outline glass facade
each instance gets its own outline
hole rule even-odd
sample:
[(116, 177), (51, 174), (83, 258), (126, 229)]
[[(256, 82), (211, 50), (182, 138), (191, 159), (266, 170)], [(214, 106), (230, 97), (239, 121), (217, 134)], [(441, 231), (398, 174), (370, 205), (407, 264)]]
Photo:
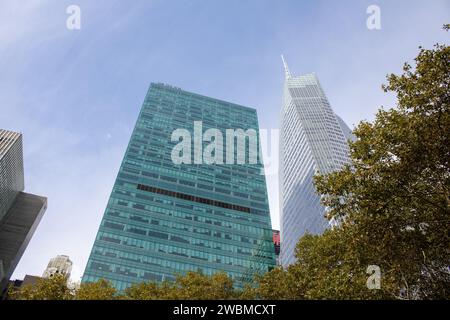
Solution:
[[(174, 129), (185, 129), (194, 134), (194, 121), (202, 121), (203, 131), (213, 128), (225, 133), (226, 129), (253, 129), (258, 132), (257, 113), (254, 109), (184, 91), (178, 88), (162, 84), (151, 84), (132, 135), (111, 194), (86, 267), (82, 282), (94, 281), (103, 278), (111, 281), (117, 289), (122, 290), (136, 282), (173, 280), (175, 275), (197, 270), (209, 275), (225, 270), (235, 281), (238, 288), (251, 279), (254, 273), (266, 272), (275, 266), (275, 257), (265, 178), (261, 173), (263, 164), (201, 164), (174, 164), (171, 157), (172, 150), (177, 143), (170, 140)], [(194, 143), (195, 137), (192, 141), (192, 154), (199, 146)], [(209, 144), (201, 141), (203, 147)]]
[(22, 135), (19, 133), (0, 129), (0, 221), (4, 217), (12, 205), (19, 192), (24, 191), (24, 173), (23, 158)]
[(318, 234), (324, 231), (328, 226), (328, 222), (325, 218), (325, 209), (320, 202), (320, 197), (316, 192), (313, 182), (314, 175), (319, 172), (323, 174), (340, 169), (345, 164), (349, 163), (348, 148), (347, 140), (352, 138), (351, 131), (345, 124), (333, 111), (315, 74), (309, 74), (293, 77), (290, 73), (285, 62), (285, 82), (283, 104), (281, 119), (280, 148), (280, 173), (281, 251), (280, 257), (282, 265), (286, 266), (295, 262), (295, 248), (299, 238), (306, 233)]

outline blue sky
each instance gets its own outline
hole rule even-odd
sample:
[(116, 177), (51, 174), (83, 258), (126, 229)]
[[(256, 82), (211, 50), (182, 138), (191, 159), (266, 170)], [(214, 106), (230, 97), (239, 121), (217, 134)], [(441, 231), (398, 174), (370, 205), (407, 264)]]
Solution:
[[(40, 275), (50, 258), (58, 254), (68, 254), (75, 263), (73, 275), (76, 279), (83, 271), (104, 209), (136, 118), (150, 82), (163, 82), (205, 95), (257, 108), (261, 128), (277, 128), (282, 96), (283, 72), (280, 55), (284, 54), (293, 74), (316, 72), (333, 108), (351, 127), (363, 119), (371, 120), (379, 106), (394, 106), (394, 98), (379, 89), (387, 73), (400, 71), (403, 63), (416, 57), (418, 46), (430, 47), (437, 42), (449, 44), (449, 34), (441, 30), (442, 24), (450, 22), (450, 0), (418, 1), (405, 0), (389, 1), (356, 0), (332, 1), (271, 1), (261, 0), (193, 1), (147, 0), (122, 1), (0, 0), (0, 127), (24, 133), (26, 191), (49, 197), (49, 207), (12, 278), (22, 278), (25, 274)], [(267, 179), (273, 226), (279, 227), (278, 214), (277, 176), (272, 176)], [(67, 30), (66, 25), (66, 8), (73, 3), (81, 8), (81, 30)], [(366, 9), (373, 3), (381, 8), (381, 30), (368, 30), (366, 26)]]

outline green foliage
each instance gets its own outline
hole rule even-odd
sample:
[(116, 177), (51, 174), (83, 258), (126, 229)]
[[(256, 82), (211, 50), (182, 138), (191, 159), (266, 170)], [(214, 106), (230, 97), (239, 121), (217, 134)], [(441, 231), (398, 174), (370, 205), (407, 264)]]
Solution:
[(75, 299), (80, 300), (113, 300), (119, 297), (116, 290), (109, 281), (102, 279), (98, 280), (100, 281), (94, 282), (82, 283), (79, 288), (76, 292)]
[(135, 284), (130, 287), (126, 289), (125, 293), (126, 299), (137, 300), (166, 300), (173, 299), (173, 286), (168, 282), (166, 281), (160, 284), (152, 282), (144, 283), (146, 282)]
[(233, 287), (233, 281), (226, 273), (222, 272), (209, 276), (194, 272), (188, 272), (185, 276), (178, 275), (175, 282), (163, 282), (162, 284), (152, 283), (142, 283), (134, 285), (127, 289), (125, 293), (125, 298), (140, 300), (165, 299), (198, 300), (218, 300), (231, 299), (237, 295)]
[(263, 275), (257, 275), (255, 281), (258, 286), (246, 286), (241, 294), (241, 299), (267, 299), (272, 300), (297, 299), (301, 296), (297, 293), (299, 282), (293, 276), (292, 272), (284, 270), (283, 268), (278, 267)]
[(195, 272), (188, 272), (185, 276), (178, 275), (174, 282), (170, 282), (166, 281), (161, 283), (145, 282), (135, 284), (125, 290), (122, 294), (116, 291), (110, 282), (102, 279), (96, 282), (82, 283), (78, 290), (69, 289), (67, 285), (67, 280), (64, 276), (57, 275), (49, 279), (39, 279), (37, 283), (33, 285), (27, 285), (18, 289), (10, 289), (9, 294), (10, 299), (15, 300), (115, 300), (123, 299), (132, 300), (170, 300), (174, 299), (187, 300), (221, 300), (237, 298), (240, 293), (233, 288), (233, 281), (225, 272), (220, 272), (210, 276)]
[(178, 299), (197, 299), (201, 300), (218, 299), (231, 299), (235, 296), (232, 279), (224, 272), (220, 272), (215, 274), (210, 277), (198, 273), (190, 272), (184, 277), (178, 276), (175, 285), (176, 290), (179, 294)]
[(26, 285), (18, 289), (11, 287), (9, 289), (8, 295), (10, 299), (15, 300), (69, 300), (73, 299), (74, 295), (73, 290), (69, 289), (67, 285), (67, 278), (63, 275), (57, 274), (50, 278), (46, 279), (42, 278), (37, 280), (36, 284), (32, 284)]
[[(344, 263), (339, 267), (346, 275), (345, 268), (349, 257), (357, 263), (348, 270), (352, 276), (362, 274), (369, 263), (380, 266), (384, 275), (381, 294), (395, 298), (448, 298), (450, 283), (449, 271), (450, 261), (450, 165), (450, 47), (436, 44), (434, 49), (428, 50), (421, 48), (414, 68), (405, 63), (403, 75), (388, 75), (388, 85), (383, 86), (383, 90), (397, 93), (398, 108), (378, 111), (374, 122), (361, 122), (354, 132), (358, 139), (350, 144), (352, 165), (338, 172), (316, 178), (317, 191), (323, 195), (323, 203), (330, 209), (327, 217), (341, 222), (341, 228), (329, 232), (339, 234), (342, 239), (336, 238), (338, 261)], [(302, 249), (307, 241), (303, 239), (299, 245), (298, 255), (301, 261), (305, 253)], [(336, 288), (349, 289), (338, 283)], [(323, 254), (324, 260), (328, 254)]]
[[(374, 122), (362, 121), (354, 131), (357, 140), (350, 143), (352, 165), (330, 174), (316, 176), (315, 181), (318, 193), (322, 195), (323, 204), (329, 208), (327, 217), (339, 225), (321, 235), (306, 235), (300, 239), (296, 249), (297, 262), (286, 270), (276, 269), (258, 279), (258, 288), (247, 288), (243, 296), (268, 299), (450, 299), (450, 166), (450, 47), (436, 44), (433, 50), (420, 49), (415, 68), (405, 63), (402, 75), (389, 75), (383, 90), (396, 93), (398, 101), (397, 107), (389, 110), (380, 109)], [(378, 265), (381, 270), (381, 290), (368, 290), (366, 283), (369, 276), (366, 272), (368, 265)], [(450, 24), (443, 27), (450, 30)]]

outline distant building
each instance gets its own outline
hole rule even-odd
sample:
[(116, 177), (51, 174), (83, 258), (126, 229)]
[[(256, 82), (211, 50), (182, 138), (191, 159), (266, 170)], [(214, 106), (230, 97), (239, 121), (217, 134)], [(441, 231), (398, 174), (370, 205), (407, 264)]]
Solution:
[[(9, 280), (8, 284), (0, 294), (0, 300), (9, 300), (8, 292), (8, 288), (11, 287), (16, 290), (28, 285), (33, 285), (37, 284), (38, 280), (43, 279), (48, 279), (52, 278), (56, 274), (61, 274), (66, 275), (69, 279), (72, 268), (72, 262), (67, 255), (59, 255), (50, 260), (47, 267), (44, 272), (42, 277), (26, 275), (23, 280), (15, 279), (17, 280)], [(80, 283), (68, 281), (68, 287), (75, 290), (79, 289)]]
[(273, 241), (275, 250), (275, 254), (277, 265), (280, 265), (280, 263), (279, 259), (281, 243), (280, 238), (280, 231), (278, 230), (273, 230)]
[(51, 259), (46, 269), (43, 274), (42, 278), (50, 278), (54, 276), (56, 274), (61, 274), (67, 276), (69, 279), (72, 268), (72, 262), (67, 255), (59, 255)]
[(0, 295), (0, 300), (8, 300), (8, 288), (13, 287), (11, 288), (16, 289), (16, 290), (28, 285), (35, 285), (39, 279), (43, 279), (40, 277), (36, 276), (26, 275), (23, 280), (10, 280), (8, 281), (8, 285)]
[(334, 113), (320, 84), (316, 74), (307, 74), (299, 76), (292, 76), (283, 58), (285, 74), (284, 96), (281, 117), (280, 148), (280, 206), (281, 228), (281, 262), (284, 267), (295, 262), (295, 249), (299, 239), (306, 233), (320, 234), (330, 225), (325, 218), (325, 207), (321, 204), (320, 197), (317, 193), (313, 181), (314, 175), (318, 173), (324, 174), (341, 169), (346, 164), (350, 163), (349, 155), (348, 140), (352, 138), (351, 131), (341, 118)]
[(0, 129), (0, 294), (4, 291), (8, 284), (8, 282), (38, 225), (47, 207), (47, 198), (23, 192), (25, 186), (24, 181), (23, 151), (22, 136), (21, 134)]

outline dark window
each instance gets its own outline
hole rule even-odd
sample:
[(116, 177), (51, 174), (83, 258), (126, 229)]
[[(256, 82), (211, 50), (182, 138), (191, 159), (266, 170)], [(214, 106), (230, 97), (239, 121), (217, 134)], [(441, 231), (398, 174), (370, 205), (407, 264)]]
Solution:
[(114, 223), (106, 221), (104, 223), (104, 227), (110, 228), (118, 230), (122, 230), (123, 232), (124, 228), (124, 225)]
[(149, 222), (148, 219), (145, 219), (139, 216), (133, 216), (133, 214), (130, 218), (130, 219), (135, 221), (147, 223)]
[(141, 194), (137, 193), (139, 194), (136, 194), (136, 198), (142, 199), (146, 200), (153, 201), (154, 198), (153, 197)]
[(133, 208), (138, 209), (145, 210), (145, 206), (141, 204), (133, 204)]
[(118, 239), (113, 238), (105, 236), (101, 236), (100, 239), (101, 240), (114, 243), (119, 243), (122, 242)]
[(191, 243), (187, 240), (186, 240), (183, 238), (177, 236), (171, 235), (171, 240), (183, 243)]
[(248, 213), (252, 212), (250, 208), (231, 204), (209, 199), (193, 196), (177, 192), (166, 190), (145, 185), (137, 184), (137, 189), (145, 191), (164, 195), (179, 198), (185, 200), (201, 203), (233, 210), (246, 212)]
[(162, 280), (162, 276), (152, 273), (146, 272), (145, 273), (143, 277), (144, 279), (156, 281), (160, 281)]
[(191, 186), (195, 186), (195, 183), (183, 180), (179, 180), (179, 183), (185, 185)]
[(163, 180), (171, 182), (177, 182), (177, 179), (175, 178), (170, 177), (166, 176), (160, 175), (160, 179)]
[(111, 271), (110, 266), (107, 264), (96, 262), (92, 262), (91, 264), (91, 268), (94, 269), (104, 271)]
[(151, 236), (164, 239), (168, 239), (168, 234), (163, 233), (159, 232), (153, 231), (150, 230), (148, 233), (149, 236)]
[(132, 227), (131, 227), (126, 231), (131, 232), (136, 234), (145, 235), (146, 235), (146, 231), (144, 230)]

